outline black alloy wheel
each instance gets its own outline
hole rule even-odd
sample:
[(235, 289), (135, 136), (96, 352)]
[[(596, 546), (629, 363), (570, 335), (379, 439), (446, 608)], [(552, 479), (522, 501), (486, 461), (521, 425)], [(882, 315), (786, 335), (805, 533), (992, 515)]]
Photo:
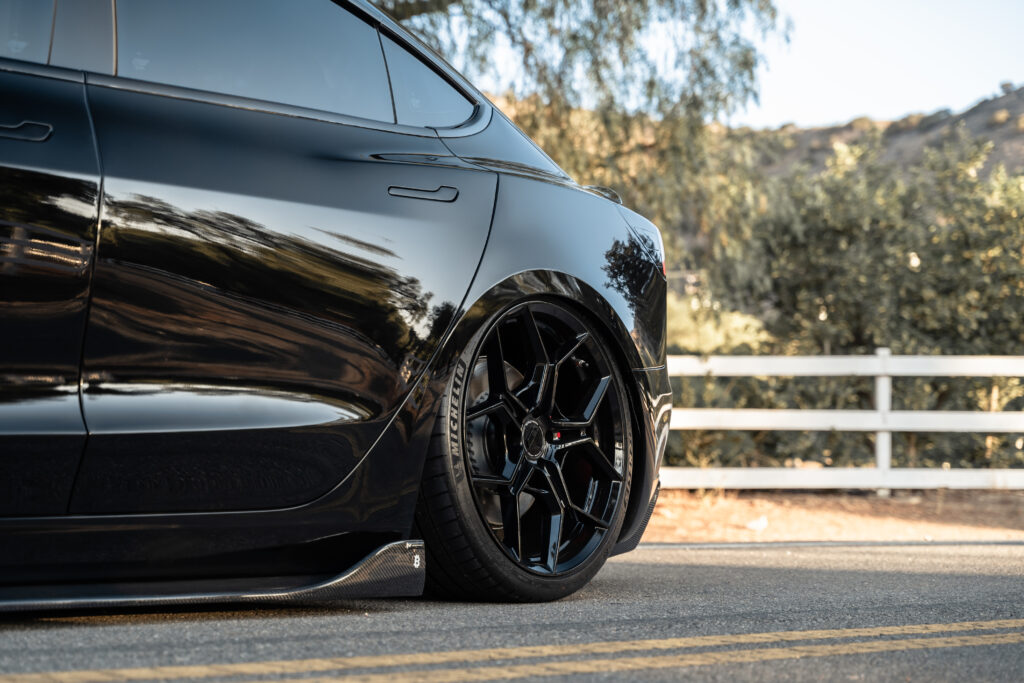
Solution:
[(584, 584), (603, 564), (621, 526), (629, 490), (632, 460), (629, 404), (622, 378), (595, 327), (566, 307), (547, 301), (531, 301), (506, 310), (475, 338), (461, 358), (451, 383), (426, 474), (417, 520), (428, 546), (428, 589), (452, 597), (546, 601), (569, 594)]

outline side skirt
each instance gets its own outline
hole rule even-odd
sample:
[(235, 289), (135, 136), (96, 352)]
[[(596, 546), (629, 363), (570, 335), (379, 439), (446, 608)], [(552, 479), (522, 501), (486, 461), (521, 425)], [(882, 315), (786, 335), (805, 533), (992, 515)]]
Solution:
[(390, 543), (379, 548), (342, 574), (332, 578), (302, 577), (288, 577), (255, 579), (184, 581), (153, 583), (118, 583), (104, 584), (12, 587), (0, 589), (0, 608), (2, 612), (120, 607), (185, 606), (224, 603), (316, 603), (369, 597), (408, 597), (422, 595), (425, 579), (425, 554), (423, 540), (409, 540)]

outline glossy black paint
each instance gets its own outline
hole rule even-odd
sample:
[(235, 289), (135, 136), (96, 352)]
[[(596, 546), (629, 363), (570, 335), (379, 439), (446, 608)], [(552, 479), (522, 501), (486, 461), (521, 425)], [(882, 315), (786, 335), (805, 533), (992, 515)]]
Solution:
[(460, 349), (475, 330), (501, 309), (525, 297), (554, 297), (577, 306), (582, 314), (591, 316), (607, 334), (607, 341), (619, 354), (620, 367), (634, 369), (633, 411), (641, 417), (637, 432), (643, 447), (635, 453), (633, 487), (621, 538), (628, 538), (644, 520), (643, 513), (657, 485), (657, 471), (666, 445), (671, 394), (665, 361), (666, 285), (660, 254), (654, 252), (661, 240), (650, 235), (656, 228), (633, 212), (619, 214), (613, 202), (570, 183), (551, 179), (542, 174), (531, 176), (507, 173), (502, 175), (491, 235), (482, 262), (467, 299), (475, 302), (455, 332), (466, 331), (451, 344)]
[[(640, 217), (574, 184), (460, 77), (440, 62), (437, 71), (477, 99), (475, 116), (459, 129), (417, 129), (85, 73), (0, 61), (0, 113), (14, 100), (9, 93), (32, 92), (39, 104), (28, 115), (54, 124), (53, 138), (41, 144), (0, 140), (0, 173), (12, 180), (0, 187), (4, 258), (15, 253), (17, 225), (39, 232), (75, 265), (59, 272), (51, 265), (0, 273), (4, 358), (0, 397), (0, 494), (14, 505), (0, 510), (0, 583), (329, 574), (364, 556), (368, 549), (409, 535), (427, 441), (455, 358), (474, 333), (510, 306), (529, 298), (559, 300), (593, 321), (626, 378), (635, 424), (634, 483), (621, 539), (636, 534), (655, 489), (670, 407), (665, 360), (665, 287), (656, 229)], [(411, 46), (414, 41), (368, 5), (357, 7)], [(50, 168), (24, 156), (36, 148), (53, 155)], [(432, 200), (440, 188), (456, 188), (453, 201)], [(17, 491), (44, 491), (19, 499)]]
[[(70, 509), (75, 514), (274, 508), (305, 503), (328, 491), (352, 470), (416, 380), (464, 296), (484, 246), (494, 200), (496, 173), (446, 164), (447, 151), (436, 138), (408, 135), (91, 85), (88, 90), (106, 177), (102, 224), (83, 367), (83, 410), (91, 435)], [(390, 187), (433, 190), (443, 186), (458, 188), (457, 200), (438, 202), (392, 195)]]
[[(0, 491), (0, 515), (64, 514), (85, 435), (78, 399), (79, 367), (88, 300), (89, 274), (93, 256), (100, 179), (82, 82), (0, 71), (0, 230)], [(25, 122), (50, 129), (45, 135), (19, 136)]]
[(486, 168), (497, 170), (568, 181), (568, 177), (550, 158), (522, 133), (500, 111), (495, 111), (489, 125), (483, 130), (473, 136), (445, 136), (445, 145), (457, 156)]

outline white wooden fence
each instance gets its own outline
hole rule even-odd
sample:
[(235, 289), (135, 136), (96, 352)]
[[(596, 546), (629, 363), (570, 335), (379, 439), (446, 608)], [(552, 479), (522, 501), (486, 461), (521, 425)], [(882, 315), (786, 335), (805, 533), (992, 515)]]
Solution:
[(669, 356), (668, 363), (669, 374), (676, 377), (709, 375), (720, 377), (751, 376), (843, 376), (875, 378), (875, 410), (830, 410), (673, 408), (671, 423), (672, 430), (786, 430), (875, 432), (875, 468), (710, 468), (662, 467), (661, 478), (663, 488), (800, 489), (895, 489), (899, 488), (1024, 489), (1024, 469), (965, 469), (891, 468), (891, 432), (937, 432), (1024, 433), (1024, 412), (938, 411), (891, 411), (891, 377), (1024, 377), (1024, 356), (892, 356), (888, 348), (881, 348), (872, 356)]

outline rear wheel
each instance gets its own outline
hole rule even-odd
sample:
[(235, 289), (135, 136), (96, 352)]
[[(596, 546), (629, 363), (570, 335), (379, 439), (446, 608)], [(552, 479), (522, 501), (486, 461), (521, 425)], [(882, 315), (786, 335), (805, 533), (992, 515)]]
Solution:
[(527, 601), (553, 600), (568, 595), (586, 584), (604, 563), (621, 527), (630, 485), (632, 458), (629, 406), (623, 380), (595, 327), (568, 308), (546, 301), (534, 301), (515, 306), (501, 314), (475, 336), (461, 356), (446, 391), (426, 466), (416, 521), (427, 545), (427, 591), (452, 598)]

